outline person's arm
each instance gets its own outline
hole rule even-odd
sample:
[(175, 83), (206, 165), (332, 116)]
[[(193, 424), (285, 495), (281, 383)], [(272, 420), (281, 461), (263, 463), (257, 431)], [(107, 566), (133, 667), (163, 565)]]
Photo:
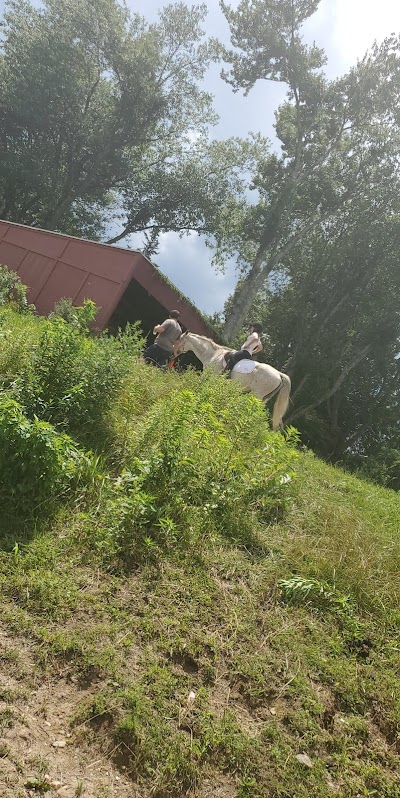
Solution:
[(155, 327), (153, 329), (153, 334), (155, 334), (164, 333), (168, 326), (168, 320), (167, 320), (160, 325), (155, 325)]
[(253, 351), (253, 355), (261, 352), (262, 350), (263, 352), (263, 346), (261, 342), (257, 345), (257, 346)]
[(254, 334), (250, 335), (241, 347), (241, 350), (243, 350), (247, 348), (251, 343), (253, 339), (253, 335)]

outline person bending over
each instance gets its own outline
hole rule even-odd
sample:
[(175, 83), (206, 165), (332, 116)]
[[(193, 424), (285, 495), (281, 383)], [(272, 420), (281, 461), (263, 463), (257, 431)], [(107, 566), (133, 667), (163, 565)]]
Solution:
[(225, 357), (226, 365), (224, 372), (229, 372), (226, 378), (231, 378), (231, 373), (234, 366), (238, 362), (243, 359), (252, 359), (253, 355), (261, 352), (263, 348), (260, 336), (262, 332), (262, 325), (256, 322), (254, 323), (250, 323), (248, 327), (248, 335), (247, 339), (242, 346), (240, 350), (230, 353)]
[(182, 333), (181, 327), (177, 320), (180, 314), (178, 310), (172, 310), (166, 320), (160, 324), (154, 327), (153, 332), (156, 336), (154, 343), (144, 350), (143, 355), (145, 362), (156, 366), (161, 367), (167, 364), (169, 360), (173, 355), (173, 346)]

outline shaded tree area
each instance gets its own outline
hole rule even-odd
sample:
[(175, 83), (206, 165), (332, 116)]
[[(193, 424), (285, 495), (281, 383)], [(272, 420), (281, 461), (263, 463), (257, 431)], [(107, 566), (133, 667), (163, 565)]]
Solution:
[(395, 36), (374, 47), (347, 75), (329, 82), (323, 74), (324, 52), (315, 46), (307, 47), (301, 39), (301, 25), (316, 10), (318, 2), (298, 0), (242, 0), (235, 11), (222, 4), (231, 29), (233, 51), (223, 47), (223, 56), (232, 69), (224, 75), (236, 90), (249, 91), (257, 80), (282, 82), (288, 86), (287, 99), (276, 112), (276, 131), (281, 153), (265, 153), (253, 175), (252, 185), (258, 194), (254, 203), (244, 206), (217, 231), (218, 246), (215, 258), (221, 262), (235, 252), (241, 273), (235, 292), (226, 304), (224, 332), (232, 340), (248, 317), (261, 318), (268, 332), (265, 358), (289, 373), (293, 383), (292, 404), (286, 420), (300, 428), (304, 441), (324, 457), (349, 464), (394, 487), (400, 487), (399, 417), (400, 347), (400, 269), (399, 258), (400, 214), (399, 126), (400, 80), (400, 42)]
[(390, 473), (384, 468), (381, 477), (395, 487), (399, 487), (399, 467), (400, 413), (399, 305), (400, 275), (398, 252), (400, 241), (400, 216), (394, 216), (383, 223), (352, 217), (352, 230), (344, 229), (343, 223), (337, 230), (317, 231), (288, 259), (285, 282), (279, 288), (274, 284), (259, 295), (253, 306), (253, 314), (262, 318), (269, 336), (265, 354), (267, 360), (282, 364), (293, 381), (292, 399), (287, 421), (299, 427), (305, 442), (325, 458), (345, 462), (379, 476), (379, 469), (375, 461), (391, 460)]

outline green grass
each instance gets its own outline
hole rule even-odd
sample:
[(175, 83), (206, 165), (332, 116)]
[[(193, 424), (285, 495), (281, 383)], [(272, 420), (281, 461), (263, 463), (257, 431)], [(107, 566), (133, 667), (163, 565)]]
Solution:
[[(14, 539), (4, 538), (0, 557), (1, 623), (16, 642), (0, 653), (0, 666), (19, 665), (18, 639), (29, 640), (35, 666), (34, 680), (52, 679), (61, 669), (91, 685), (90, 694), (78, 703), (70, 718), (71, 743), (105, 751), (146, 797), (171, 798), (201, 796), (203, 782), (226, 785), (226, 798), (320, 798), (399, 797), (400, 697), (399, 682), (400, 496), (325, 465), (310, 453), (298, 454), (295, 441), (270, 432), (263, 409), (255, 399), (241, 395), (234, 384), (206, 375), (164, 373), (131, 360), (127, 371), (122, 364), (101, 423), (102, 435), (93, 440), (92, 468), (50, 518), (38, 517), (34, 528), (16, 525)], [(19, 696), (7, 690), (2, 693), (1, 728), (9, 728), (16, 716)], [(28, 351), (22, 350), (20, 378), (28, 381), (24, 366)], [(21, 666), (18, 695), (24, 694), (24, 671)], [(66, 411), (61, 431), (72, 433)], [(311, 768), (295, 757), (303, 753), (311, 759)], [(27, 334), (26, 350), (34, 345)]]

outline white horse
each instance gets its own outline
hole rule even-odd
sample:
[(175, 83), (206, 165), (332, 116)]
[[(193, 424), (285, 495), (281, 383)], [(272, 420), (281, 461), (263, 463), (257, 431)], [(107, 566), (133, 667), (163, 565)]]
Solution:
[[(232, 379), (239, 381), (247, 392), (251, 392), (257, 397), (265, 402), (274, 396), (277, 396), (273, 409), (272, 426), (273, 430), (278, 429), (287, 410), (291, 387), (290, 377), (269, 365), (245, 359), (238, 362), (234, 367), (232, 373)], [(189, 332), (184, 332), (174, 346), (174, 352), (176, 356), (188, 351), (192, 351), (203, 365), (210, 367), (215, 374), (221, 373), (225, 367), (225, 355), (234, 350), (223, 347), (206, 337)]]

